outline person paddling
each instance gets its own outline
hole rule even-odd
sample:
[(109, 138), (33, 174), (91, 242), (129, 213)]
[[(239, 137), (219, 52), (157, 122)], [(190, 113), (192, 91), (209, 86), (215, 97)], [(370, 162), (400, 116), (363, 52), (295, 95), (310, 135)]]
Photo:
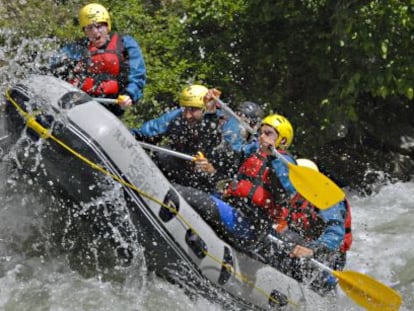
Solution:
[(182, 153), (195, 156), (194, 161), (182, 160), (161, 152), (156, 154), (155, 161), (170, 181), (180, 184), (197, 188), (209, 192), (214, 192), (217, 181), (232, 173), (231, 169), (234, 155), (228, 145), (223, 143), (223, 137), (221, 127), (221, 113), (214, 108), (213, 98), (219, 96), (220, 92), (216, 88), (209, 89), (202, 85), (194, 84), (183, 87), (179, 96), (179, 108), (169, 111), (154, 119), (147, 121), (138, 128), (130, 129), (137, 140), (157, 143), (162, 141), (167, 148)]
[(240, 166), (236, 175), (227, 186), (221, 196), (211, 195), (200, 190), (189, 187), (184, 187), (177, 185), (177, 189), (183, 196), (220, 235), (235, 246), (243, 249), (254, 248), (261, 239), (269, 234), (272, 229), (272, 225), (279, 220), (280, 210), (280, 204), (289, 197), (289, 193), (293, 194), (295, 190), (289, 180), (287, 167), (283, 164), (281, 160), (273, 156), (271, 148), (277, 147), (288, 161), (294, 162), (293, 157), (286, 152), (293, 139), (293, 127), (286, 118), (277, 114), (267, 116), (262, 120), (258, 140), (243, 148), (244, 160)]
[[(284, 249), (272, 258), (279, 269), (299, 280), (303, 280), (306, 274), (306, 268), (303, 267), (303, 262), (297, 259), (314, 257), (326, 262), (327, 265), (336, 270), (343, 270), (346, 262), (346, 252), (350, 247), (352, 243), (351, 216), (350, 205), (346, 199), (326, 209), (319, 209), (306, 200), (297, 192), (295, 195), (291, 196), (287, 202), (282, 208), (282, 216), (274, 227), (276, 231), (276, 236), (284, 240), (289, 247), (289, 257), (286, 256), (286, 249)], [(317, 291), (324, 292), (334, 288), (337, 282), (335, 278), (326, 273), (318, 278), (312, 285)], [(319, 172), (317, 165), (312, 161), (308, 159), (297, 159), (297, 164), (301, 166), (310, 168)], [(307, 270), (314, 271), (312, 267)]]

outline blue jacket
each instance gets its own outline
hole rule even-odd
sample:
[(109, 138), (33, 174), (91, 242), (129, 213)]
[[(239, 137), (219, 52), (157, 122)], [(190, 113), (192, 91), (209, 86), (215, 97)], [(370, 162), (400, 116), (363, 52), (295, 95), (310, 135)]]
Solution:
[[(120, 94), (128, 94), (134, 102), (142, 98), (144, 89), (146, 82), (146, 68), (140, 46), (134, 38), (128, 35), (123, 35), (122, 40), (123, 46), (127, 53), (128, 68), (127, 83), (125, 89), (120, 91)], [(57, 54), (50, 59), (50, 68), (55, 68), (62, 65), (63, 62), (77, 62), (85, 58), (86, 48), (88, 42), (86, 38), (64, 45)]]
[(134, 102), (142, 98), (143, 94), (143, 90), (145, 86), (146, 82), (146, 69), (140, 46), (135, 39), (128, 35), (124, 35), (122, 38), (124, 47), (127, 51), (129, 58), (129, 62), (128, 83), (125, 89), (131, 97)]
[(157, 118), (148, 121), (144, 123), (141, 127), (137, 128), (131, 129), (131, 131), (135, 136), (148, 137), (152, 137), (165, 134), (167, 131), (172, 121), (182, 116), (183, 110), (182, 108), (179, 108), (163, 114)]
[(223, 137), (226, 142), (228, 142), (234, 152), (241, 152), (243, 147), (246, 143), (246, 142), (242, 134), (242, 130), (241, 126), (239, 122), (236, 118), (232, 116), (224, 123), (222, 127)]
[(319, 215), (325, 222), (326, 226), (324, 231), (317, 240), (314, 241), (309, 244), (310, 247), (322, 245), (326, 247), (332, 251), (338, 251), (343, 241), (345, 235), (344, 216), (346, 212), (346, 206), (344, 201), (342, 201), (324, 210), (320, 210)]

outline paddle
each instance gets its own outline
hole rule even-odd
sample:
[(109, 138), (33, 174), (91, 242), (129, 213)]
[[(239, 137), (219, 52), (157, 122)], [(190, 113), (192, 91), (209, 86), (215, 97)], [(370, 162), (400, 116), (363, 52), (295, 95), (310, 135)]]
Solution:
[(330, 273), (338, 279), (339, 285), (344, 292), (350, 298), (359, 305), (371, 311), (377, 310), (382, 311), (386, 310), (388, 311), (399, 310), (400, 306), (402, 302), (402, 298), (400, 294), (391, 288), (369, 276), (355, 271), (341, 271), (333, 270), (314, 259), (310, 259), (311, 262), (321, 268), (321, 269)]
[(105, 105), (112, 104), (116, 104), (118, 103), (118, 99), (104, 98), (100, 98), (94, 97), (93, 99), (98, 102)]
[(182, 153), (165, 148), (157, 146), (147, 143), (138, 141), (139, 144), (144, 148), (151, 150), (168, 154), (182, 159), (187, 160), (193, 161), (195, 158), (196, 157), (192, 156)]
[[(308, 259), (316, 266), (325, 271), (331, 274), (337, 278), (340, 287), (348, 297), (352, 299), (354, 302), (370, 311), (395, 311), (399, 309), (402, 302), (402, 298), (400, 294), (388, 286), (369, 276), (355, 271), (341, 271), (333, 270), (325, 265), (312, 258)], [(283, 247), (284, 242), (273, 235), (269, 235), (268, 237), (277, 244)]]
[[(289, 178), (296, 191), (302, 195), (307, 200), (320, 209), (326, 209), (339, 202), (345, 199), (345, 195), (342, 189), (340, 188), (326, 176), (319, 172), (306, 167), (296, 165), (290, 162), (273, 147), (272, 153), (276, 156), (289, 168)], [(230, 108), (218, 98), (215, 98), (223, 110), (230, 114), (232, 116), (236, 118), (243, 127), (252, 134), (256, 133), (247, 123)]]
[(4, 135), (6, 136), (0, 137), (0, 141), (4, 140), (4, 139), (8, 138), (9, 135)]
[(288, 166), (289, 172), (289, 179), (296, 190), (299, 193), (307, 200), (320, 209), (326, 209), (344, 200), (345, 198), (345, 194), (341, 188), (339, 187), (325, 175), (311, 168), (296, 165), (290, 162), (274, 148), (272, 148), (272, 153), (280, 159), (284, 164)]
[(94, 100), (102, 104), (107, 105), (112, 105), (117, 104), (126, 97), (128, 96), (124, 95), (119, 95), (118, 98), (114, 99), (110, 98), (107, 98), (93, 97)]
[(226, 104), (218, 98), (216, 97), (213, 99), (218, 102), (221, 108), (222, 109), (230, 115), (234, 117), (250, 134), (256, 134), (256, 131), (245, 121), (238, 115)]

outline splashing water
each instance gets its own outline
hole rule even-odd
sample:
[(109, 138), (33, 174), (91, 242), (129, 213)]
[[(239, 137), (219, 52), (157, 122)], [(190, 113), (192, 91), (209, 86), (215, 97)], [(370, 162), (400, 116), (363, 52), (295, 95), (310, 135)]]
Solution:
[[(117, 265), (109, 272), (103, 268), (97, 267), (98, 273), (87, 275), (69, 263), (70, 254), (63, 252), (56, 244), (58, 232), (56, 225), (50, 222), (50, 211), (69, 209), (66, 205), (50, 195), (27, 176), (21, 176), (6, 155), (6, 149), (0, 145), (0, 203), (0, 306), (1, 310), (163, 310), (225, 310), (222, 306), (213, 303), (199, 296), (189, 296), (184, 289), (169, 283), (148, 272), (143, 254), (138, 241), (134, 248), (136, 257), (129, 266)], [(411, 248), (410, 238), (414, 232), (414, 205), (410, 197), (414, 190), (414, 183), (396, 183), (381, 187), (379, 192), (368, 197), (362, 197), (349, 193), (353, 214), (354, 243), (348, 257), (347, 270), (353, 270), (368, 274), (380, 281), (394, 288), (403, 295), (403, 306), (400, 310), (414, 310), (414, 252)], [(20, 48), (13, 48), (7, 43), (0, 48), (0, 77), (0, 89), (3, 94), (5, 89), (26, 73), (36, 71), (44, 64), (47, 51), (43, 46), (54, 46), (52, 39), (33, 41), (23, 39)], [(361, 310), (343, 294), (339, 293), (338, 310)], [(107, 193), (104, 202), (110, 202), (115, 206), (123, 208), (116, 191)], [(4, 120), (0, 117), (0, 139), (7, 134), (4, 129)], [(67, 221), (77, 222), (77, 217), (63, 221), (64, 228), (71, 227)], [(118, 233), (115, 227), (111, 234), (117, 237)], [(92, 245), (89, 254), (94, 257)], [(45, 51), (42, 55), (36, 51)]]

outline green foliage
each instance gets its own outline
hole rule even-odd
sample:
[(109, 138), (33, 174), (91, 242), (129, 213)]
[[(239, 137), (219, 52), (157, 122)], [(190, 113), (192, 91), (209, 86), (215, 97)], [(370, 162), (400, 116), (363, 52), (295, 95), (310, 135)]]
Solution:
[[(343, 81), (349, 84), (344, 89), (349, 91), (342, 94), (346, 97), (350, 94), (369, 93), (375, 97), (402, 96), (411, 97), (408, 90), (413, 84), (413, 67), (408, 65), (407, 61), (412, 55), (412, 43), (410, 39), (414, 30), (412, 18), (413, 14), (413, 7), (399, 1), (372, 1), (365, 5), (357, 7), (348, 14), (345, 27), (337, 28), (337, 32), (343, 39), (342, 51), (339, 51), (342, 59), (344, 59)], [(359, 72), (359, 87), (354, 90), (352, 76)], [(340, 11), (338, 16), (345, 17)]]
[[(350, 122), (357, 124), (366, 106), (374, 107), (397, 101), (410, 104), (414, 96), (414, 72), (412, 46), (414, 27), (413, 17), (414, 9), (413, 1), (388, 0), (384, 1), (314, 0), (285, 1), (277, 0), (174, 0), (110, 1), (100, 2), (109, 8), (113, 21), (113, 28), (122, 33), (132, 34), (140, 44), (145, 58), (148, 74), (148, 81), (143, 102), (125, 117), (126, 122), (132, 126), (158, 114), (173, 105), (183, 84), (196, 82), (221, 89), (223, 93), (222, 98), (234, 107), (242, 100), (251, 100), (267, 104), (267, 111), (276, 111), (289, 117), (296, 128), (297, 140), (310, 145), (338, 137), (338, 129)], [(78, 11), (85, 1), (28, 0), (9, 3), (0, 8), (1, 19), (0, 27), (23, 31), (26, 36), (56, 37), (60, 40), (67, 40), (83, 35), (75, 22)]]
[(75, 0), (68, 4), (58, 4), (57, 1), (49, 0), (29, 0), (27, 1), (9, 1), (3, 5), (0, 11), (0, 28), (7, 29), (12, 29), (15, 31), (22, 32), (22, 35), (29, 37), (59, 37), (69, 39), (80, 35), (80, 30), (73, 24), (77, 15), (77, 8), (81, 1)]

